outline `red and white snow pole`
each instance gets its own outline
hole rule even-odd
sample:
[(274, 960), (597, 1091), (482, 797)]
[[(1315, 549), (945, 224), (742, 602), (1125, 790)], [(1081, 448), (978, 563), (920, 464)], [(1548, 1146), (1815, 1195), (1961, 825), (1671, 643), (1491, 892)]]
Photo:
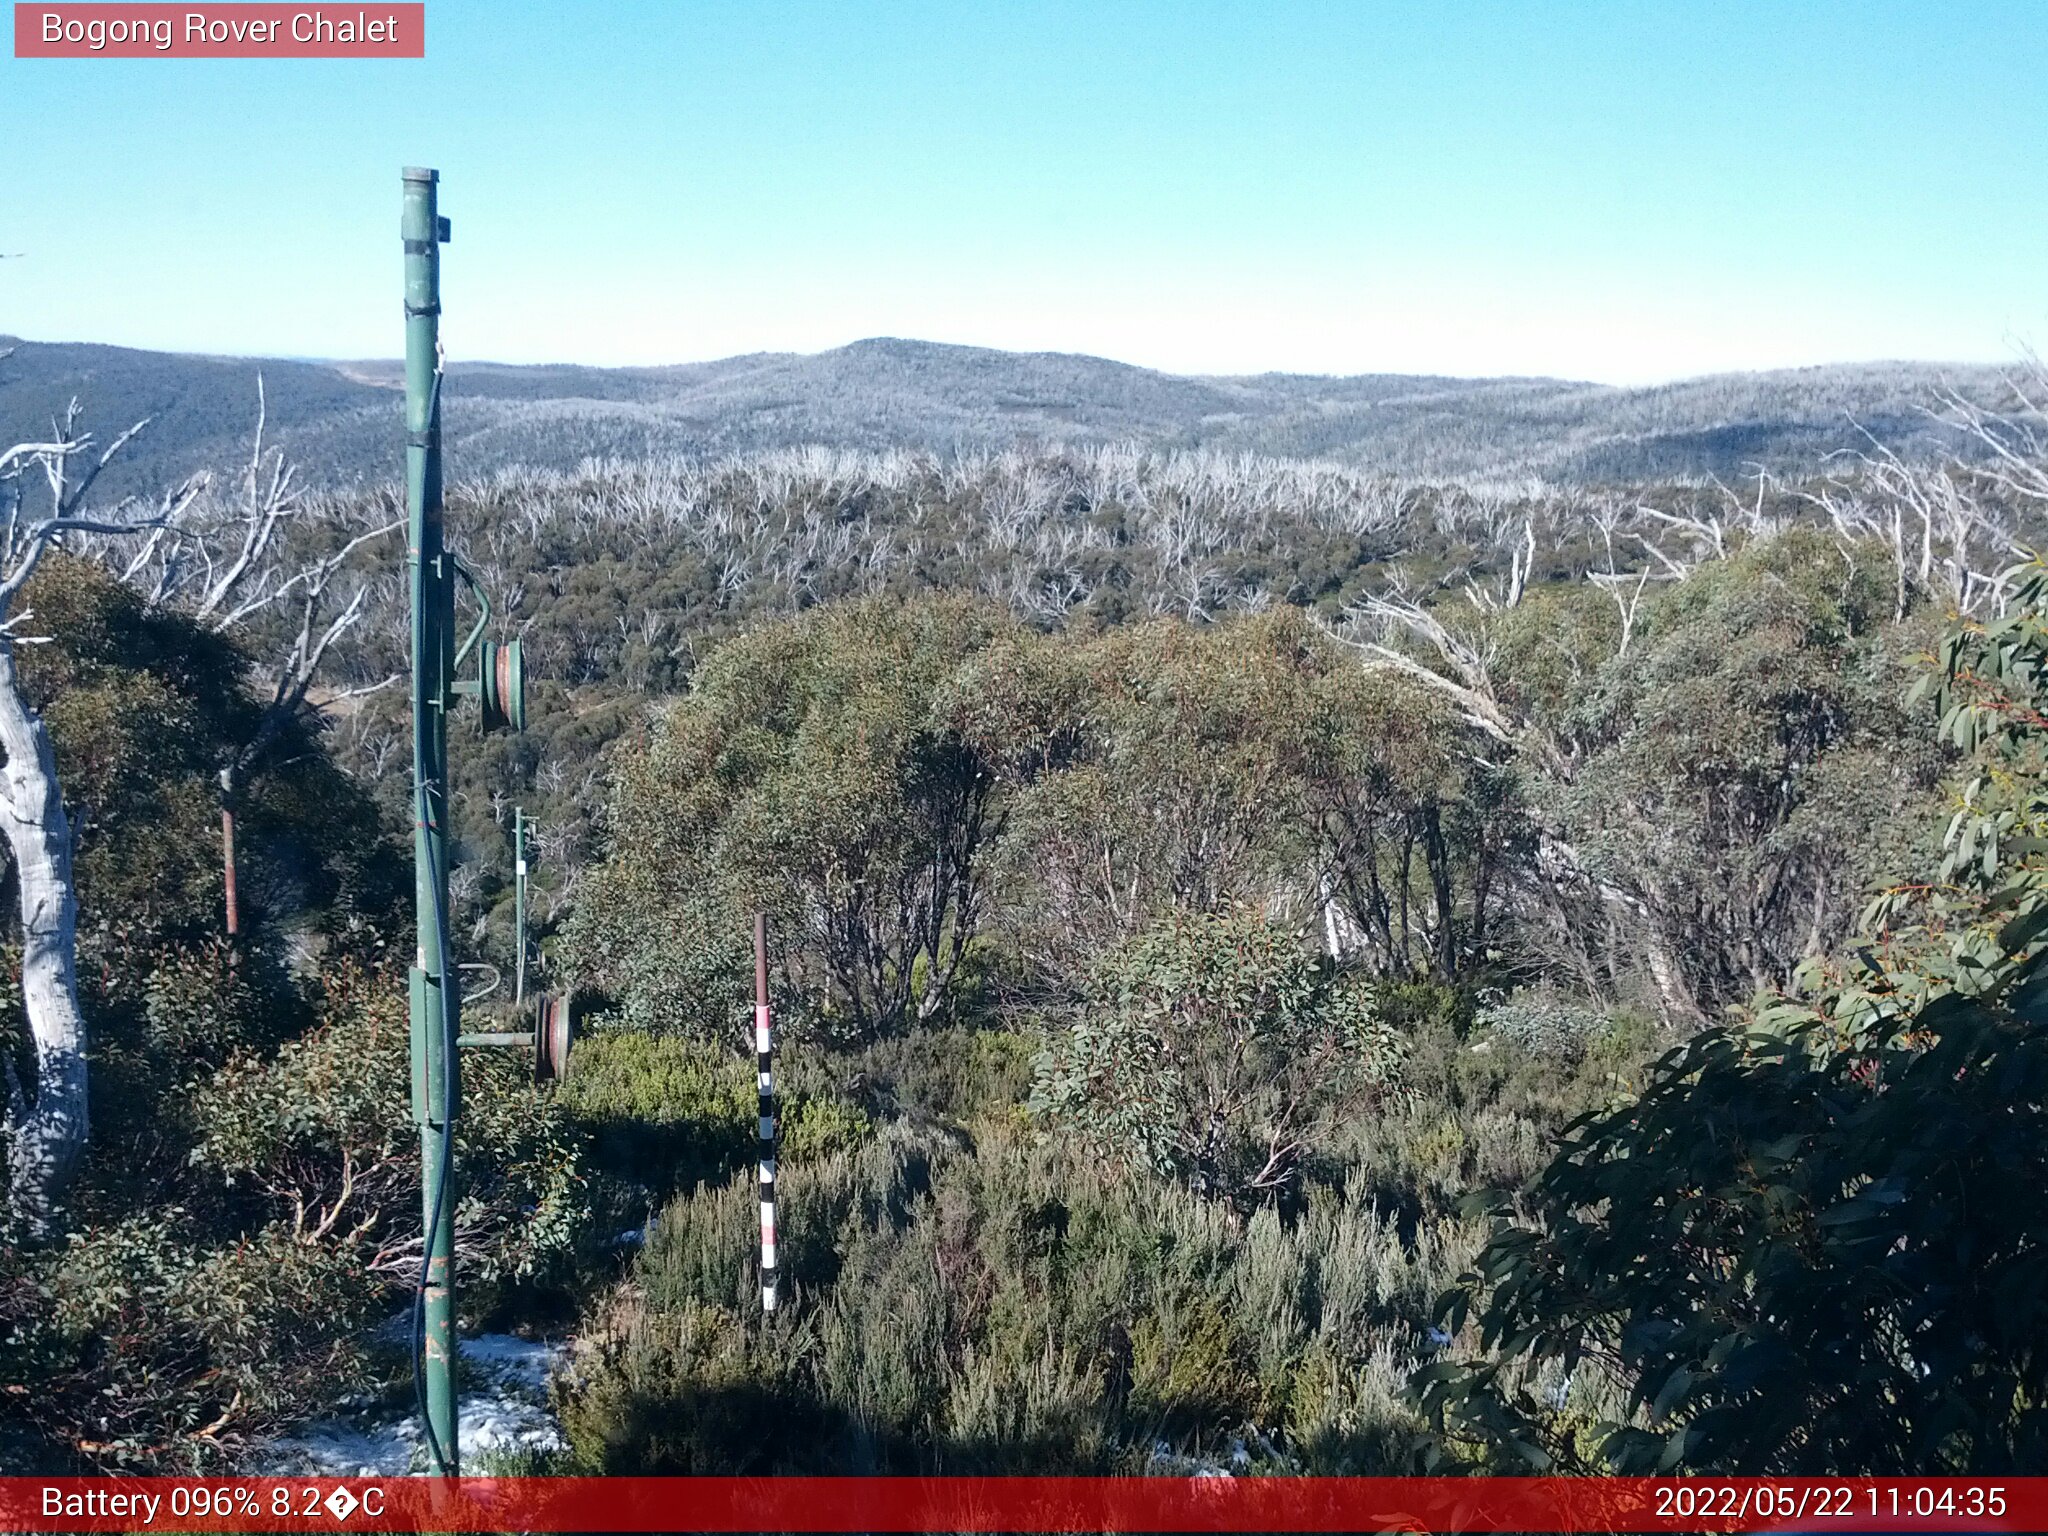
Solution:
[(765, 913), (756, 913), (754, 927), (755, 969), (755, 1044), (757, 1059), (759, 1099), (759, 1124), (760, 1272), (763, 1312), (771, 1313), (776, 1309), (778, 1286), (775, 1185), (776, 1165), (776, 1127), (772, 1073), (771, 1026), (768, 987)]

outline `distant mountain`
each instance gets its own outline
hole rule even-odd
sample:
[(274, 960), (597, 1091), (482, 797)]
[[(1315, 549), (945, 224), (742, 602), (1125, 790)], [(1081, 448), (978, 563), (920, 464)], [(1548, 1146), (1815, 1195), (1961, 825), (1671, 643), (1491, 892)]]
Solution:
[[(815, 355), (757, 354), (658, 369), (452, 364), (445, 408), (450, 476), (458, 478), (519, 464), (570, 467), (585, 457), (718, 453), (803, 444), (967, 451), (1035, 443), (1133, 440), (1158, 446), (1331, 459), (1404, 477), (1529, 477), (1575, 483), (1741, 474), (1754, 462), (1793, 472), (1874, 436), (1909, 456), (1949, 446), (1922, 408), (1944, 383), (1989, 398), (1999, 376), (1988, 367), (1877, 363), (1707, 377), (1642, 389), (1538, 378), (1464, 379), (1415, 375), (1188, 377), (1081, 355), (1015, 352), (879, 338)], [(101, 437), (149, 414), (149, 444), (121, 477), (124, 490), (246, 460), (259, 370), (265, 382), (271, 431), (316, 484), (388, 481), (400, 463), (400, 366), (392, 361), (329, 362), (208, 357), (92, 345), (21, 342), (0, 365), (0, 444), (35, 437), (74, 394)]]

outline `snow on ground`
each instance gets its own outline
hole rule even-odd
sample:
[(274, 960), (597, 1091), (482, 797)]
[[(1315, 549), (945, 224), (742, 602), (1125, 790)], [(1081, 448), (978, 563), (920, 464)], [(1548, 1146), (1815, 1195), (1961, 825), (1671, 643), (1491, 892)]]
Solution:
[[(566, 1351), (564, 1343), (531, 1341), (502, 1333), (462, 1339), (458, 1347), (466, 1367), (458, 1433), (460, 1459), (466, 1472), (482, 1470), (482, 1460), (509, 1453), (557, 1451), (566, 1445), (547, 1405), (547, 1384)], [(274, 1475), (397, 1476), (426, 1466), (426, 1450), (417, 1413), (400, 1414), (385, 1406), (345, 1406), (335, 1416), (308, 1424), (294, 1435), (267, 1443), (252, 1454), (248, 1471)]]
[(1223, 1457), (1180, 1454), (1167, 1440), (1155, 1440), (1147, 1465), (1147, 1474), (1155, 1476), (1208, 1478), (1249, 1475), (1255, 1469), (1255, 1453), (1262, 1470), (1283, 1475), (1300, 1475), (1300, 1465), (1271, 1438), (1255, 1426), (1246, 1426), (1251, 1443), (1241, 1436), (1230, 1436)]

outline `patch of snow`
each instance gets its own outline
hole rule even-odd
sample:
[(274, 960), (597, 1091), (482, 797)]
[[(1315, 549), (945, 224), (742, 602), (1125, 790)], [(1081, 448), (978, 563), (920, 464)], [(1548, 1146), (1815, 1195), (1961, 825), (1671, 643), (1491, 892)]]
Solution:
[[(1154, 1445), (1146, 1468), (1150, 1475), (1201, 1478), (1227, 1478), (1233, 1475), (1231, 1467), (1210, 1459), (1181, 1455), (1165, 1440), (1157, 1440)], [(1243, 1451), (1242, 1443), (1233, 1441), (1234, 1450)]]
[(1205, 1478), (1250, 1475), (1264, 1461), (1268, 1471), (1288, 1475), (1300, 1473), (1299, 1464), (1274, 1438), (1255, 1425), (1247, 1425), (1244, 1436), (1231, 1436), (1223, 1460), (1182, 1454), (1164, 1439), (1155, 1440), (1146, 1464), (1149, 1475)]
[[(554, 1452), (567, 1447), (547, 1404), (548, 1383), (567, 1350), (560, 1342), (537, 1342), (499, 1333), (459, 1340), (460, 1356), (468, 1367), (458, 1423), (459, 1456), (468, 1470), (481, 1458), (515, 1452)], [(428, 1458), (418, 1414), (362, 1408), (359, 1399), (336, 1405), (354, 1411), (305, 1425), (298, 1433), (266, 1443), (252, 1452), (246, 1471), (272, 1475), (393, 1476), (423, 1469)], [(403, 1344), (411, 1322), (407, 1313), (378, 1330)]]
[(566, 1352), (566, 1346), (559, 1341), (537, 1341), (504, 1334), (487, 1334), (461, 1340), (459, 1346), (461, 1358), (472, 1366), (472, 1375), (490, 1378), (501, 1384), (523, 1385), (539, 1402), (545, 1402), (548, 1383)]

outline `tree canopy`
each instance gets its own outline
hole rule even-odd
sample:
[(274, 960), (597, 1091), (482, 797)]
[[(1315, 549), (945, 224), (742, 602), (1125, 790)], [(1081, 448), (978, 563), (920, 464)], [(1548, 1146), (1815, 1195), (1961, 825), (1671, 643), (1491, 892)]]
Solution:
[(2003, 618), (1955, 629), (1928, 684), (1942, 736), (1969, 754), (1973, 774), (1948, 826), (1945, 855), (1933, 880), (1888, 890), (1869, 912), (1877, 927), (1850, 964), (1812, 964), (1803, 990), (1684, 1043), (1658, 1062), (1641, 1097), (1579, 1120), (1533, 1190), (1527, 1219), (1506, 1215), (1465, 1285), (1444, 1299), (1448, 1325), (1474, 1320), (1492, 1359), (1434, 1366), (1417, 1378), (1422, 1402), (1453, 1443), (1475, 1440), (1502, 1467), (1595, 1466), (1621, 1471), (2000, 1473), (2034, 1467), (2048, 1450), (2048, 1246), (2048, 1033), (2048, 711), (2048, 569), (2031, 565)]

